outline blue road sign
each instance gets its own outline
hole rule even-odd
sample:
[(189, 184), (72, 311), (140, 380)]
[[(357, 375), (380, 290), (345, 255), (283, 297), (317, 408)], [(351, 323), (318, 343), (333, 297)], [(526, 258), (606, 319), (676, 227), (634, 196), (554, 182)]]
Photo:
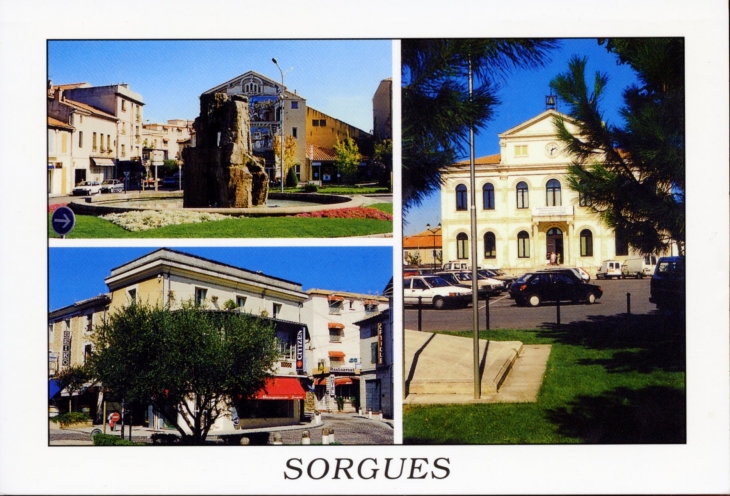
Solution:
[(73, 229), (75, 225), (75, 214), (69, 207), (63, 206), (55, 210), (52, 216), (52, 220), (51, 221), (53, 230), (59, 235), (64, 236), (70, 233)]

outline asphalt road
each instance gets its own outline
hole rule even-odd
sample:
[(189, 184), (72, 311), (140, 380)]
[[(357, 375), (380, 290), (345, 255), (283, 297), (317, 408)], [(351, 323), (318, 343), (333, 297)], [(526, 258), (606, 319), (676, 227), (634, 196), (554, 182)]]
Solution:
[[(591, 282), (601, 286), (603, 290), (603, 296), (592, 305), (561, 302), (560, 309), (561, 323), (566, 323), (589, 320), (595, 316), (611, 316), (627, 313), (627, 293), (631, 294), (631, 314), (647, 314), (655, 311), (656, 307), (648, 301), (650, 289), (650, 278), (643, 279), (607, 280), (596, 281), (592, 278)], [(544, 303), (539, 307), (518, 307), (506, 291), (502, 295), (490, 299), (489, 313), (490, 317), (490, 329), (509, 328), (535, 328), (557, 323), (557, 309), (555, 303)], [(451, 331), (472, 329), (473, 311), (471, 305), (465, 309), (455, 309), (435, 310), (425, 304), (422, 310), (421, 331), (447, 330)], [(414, 307), (405, 307), (405, 329), (418, 330), (418, 310)], [(486, 316), (485, 301), (479, 301), (479, 328), (485, 330)]]

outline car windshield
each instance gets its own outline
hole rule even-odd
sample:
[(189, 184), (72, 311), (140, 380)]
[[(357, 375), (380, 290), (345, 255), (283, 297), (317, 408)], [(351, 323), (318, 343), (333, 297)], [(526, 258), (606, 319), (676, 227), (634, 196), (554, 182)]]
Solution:
[(666, 275), (675, 275), (681, 271), (681, 267), (679, 262), (673, 261), (665, 261), (658, 264), (657, 269), (657, 274)]
[(104, 184), (114, 184), (115, 181), (113, 180), (105, 180), (101, 183)]
[(532, 273), (526, 273), (516, 280), (517, 283), (524, 283), (528, 281), (533, 275)]
[(447, 281), (440, 277), (432, 276), (434, 277), (428, 277), (423, 279), (429, 286), (433, 288), (444, 287), (450, 286), (450, 285)]

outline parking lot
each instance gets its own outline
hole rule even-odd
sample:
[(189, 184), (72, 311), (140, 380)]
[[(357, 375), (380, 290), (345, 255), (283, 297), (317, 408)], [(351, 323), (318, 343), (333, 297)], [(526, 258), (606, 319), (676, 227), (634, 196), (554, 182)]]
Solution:
[[(593, 278), (590, 282), (602, 286), (603, 296), (592, 305), (561, 302), (560, 309), (561, 323), (589, 320), (593, 317), (623, 314), (627, 313), (627, 293), (630, 293), (631, 314), (647, 314), (655, 311), (655, 305), (649, 302), (650, 278), (640, 279), (608, 280), (597, 281)], [(539, 307), (518, 307), (505, 291), (499, 296), (491, 298), (489, 307), (490, 321), (490, 329), (509, 328), (534, 328), (556, 323), (557, 311), (555, 303), (544, 303)], [(436, 310), (424, 304), (422, 311), (421, 331), (447, 330), (451, 331), (472, 329), (472, 317), (473, 313), (471, 305), (465, 309), (456, 309)], [(405, 328), (414, 330), (418, 330), (418, 309), (414, 307), (405, 307)], [(479, 328), (486, 329), (485, 301), (479, 301)]]

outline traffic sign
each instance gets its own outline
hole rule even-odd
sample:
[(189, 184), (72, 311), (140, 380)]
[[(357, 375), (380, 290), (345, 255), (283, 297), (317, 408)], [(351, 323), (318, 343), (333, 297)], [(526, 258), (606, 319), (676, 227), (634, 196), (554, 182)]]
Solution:
[(52, 216), (52, 221), (51, 221), (53, 230), (58, 234), (64, 237), (72, 231), (75, 225), (75, 214), (69, 207), (63, 206), (55, 210)]

